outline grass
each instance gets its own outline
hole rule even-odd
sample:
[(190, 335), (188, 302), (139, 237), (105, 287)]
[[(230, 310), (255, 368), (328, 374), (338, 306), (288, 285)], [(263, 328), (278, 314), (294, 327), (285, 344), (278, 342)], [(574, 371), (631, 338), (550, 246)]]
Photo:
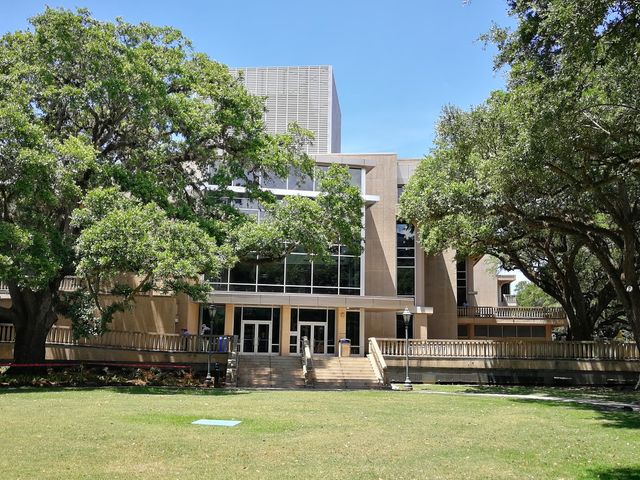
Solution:
[[(640, 479), (640, 414), (630, 412), (603, 411), (580, 405), (503, 398), (427, 395), (416, 392), (367, 391), (349, 392), (291, 391), (206, 392), (190, 390), (133, 387), (102, 389), (0, 389), (0, 411), (3, 425), (0, 478), (77, 479), (129, 479), (263, 478), (418, 479)], [(236, 419), (243, 422), (234, 428), (195, 426), (190, 423), (199, 418)]]

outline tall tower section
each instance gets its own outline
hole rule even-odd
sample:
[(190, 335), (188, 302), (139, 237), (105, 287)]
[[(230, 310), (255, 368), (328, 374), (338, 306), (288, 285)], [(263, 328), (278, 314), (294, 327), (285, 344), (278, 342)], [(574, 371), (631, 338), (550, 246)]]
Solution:
[(281, 67), (253, 67), (231, 68), (231, 72), (242, 77), (245, 86), (252, 94), (266, 97), (265, 123), (268, 133), (285, 133), (290, 123), (295, 122), (301, 127), (313, 132), (315, 137), (312, 144), (307, 149), (307, 153), (314, 154), (341, 153), (341, 113), (332, 66), (283, 66)]

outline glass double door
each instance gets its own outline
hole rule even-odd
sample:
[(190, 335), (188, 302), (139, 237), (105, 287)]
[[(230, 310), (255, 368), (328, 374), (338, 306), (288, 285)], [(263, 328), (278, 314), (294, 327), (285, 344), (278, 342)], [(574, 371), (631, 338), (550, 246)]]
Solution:
[(242, 340), (241, 345), (241, 353), (261, 353), (266, 354), (271, 353), (271, 322), (267, 321), (243, 321), (241, 335)]
[(321, 323), (299, 322), (299, 340), (306, 336), (308, 339), (313, 354), (326, 354), (327, 342), (327, 327), (325, 323)]

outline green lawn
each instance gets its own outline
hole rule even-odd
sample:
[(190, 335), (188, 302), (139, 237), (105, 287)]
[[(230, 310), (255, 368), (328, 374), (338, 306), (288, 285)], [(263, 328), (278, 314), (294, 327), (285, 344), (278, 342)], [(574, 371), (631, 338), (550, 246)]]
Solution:
[[(585, 406), (513, 399), (436, 395), (414, 392), (369, 391), (351, 392), (292, 391), (202, 392), (190, 390), (167, 390), (144, 388), (117, 388), (92, 390), (0, 390), (0, 412), (2, 419), (0, 479), (100, 479), (303, 478), (378, 479), (407, 478), (462, 479), (640, 479), (640, 413), (599, 411)], [(233, 428), (190, 425), (198, 418), (238, 419), (243, 423)]]

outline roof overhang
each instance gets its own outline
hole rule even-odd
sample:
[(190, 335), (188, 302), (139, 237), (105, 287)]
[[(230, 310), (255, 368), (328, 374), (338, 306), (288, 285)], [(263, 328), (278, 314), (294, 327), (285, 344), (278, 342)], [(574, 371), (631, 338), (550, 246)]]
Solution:
[(262, 306), (322, 307), (327, 308), (337, 308), (358, 309), (362, 308), (373, 311), (403, 311), (406, 306), (412, 313), (425, 314), (433, 314), (433, 307), (415, 306), (413, 297), (354, 296), (345, 295), (305, 294), (285, 294), (242, 292), (228, 292), (215, 291), (209, 294), (208, 302), (215, 303)]

